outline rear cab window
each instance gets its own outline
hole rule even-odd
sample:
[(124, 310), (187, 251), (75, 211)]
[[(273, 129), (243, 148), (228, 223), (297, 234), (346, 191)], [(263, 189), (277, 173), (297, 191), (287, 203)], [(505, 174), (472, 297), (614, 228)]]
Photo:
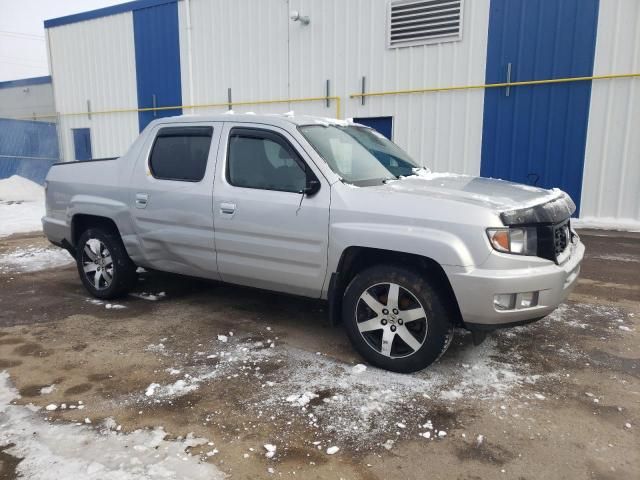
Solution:
[(188, 127), (162, 127), (157, 134), (149, 158), (149, 168), (154, 178), (162, 180), (170, 180), (192, 182), (200, 182), (205, 175), (213, 131), (213, 126), (190, 126)]

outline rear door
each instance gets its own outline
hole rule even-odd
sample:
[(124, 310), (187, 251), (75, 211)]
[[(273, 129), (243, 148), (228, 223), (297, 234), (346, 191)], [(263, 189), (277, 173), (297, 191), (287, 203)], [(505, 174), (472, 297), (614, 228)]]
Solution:
[(150, 132), (149, 137), (137, 161), (132, 178), (130, 198), (130, 208), (146, 266), (160, 270), (208, 278), (218, 279), (213, 230), (212, 195), (216, 156), (222, 124), (214, 122), (172, 123), (158, 125)]
[[(286, 131), (273, 126), (225, 123), (218, 159), (214, 198), (215, 237), (219, 272), (224, 281), (273, 290), (314, 297), (320, 296), (326, 271), (330, 192), (330, 186), (293, 137)], [(299, 192), (304, 188), (307, 171), (321, 182), (321, 189), (312, 196), (304, 196)]]

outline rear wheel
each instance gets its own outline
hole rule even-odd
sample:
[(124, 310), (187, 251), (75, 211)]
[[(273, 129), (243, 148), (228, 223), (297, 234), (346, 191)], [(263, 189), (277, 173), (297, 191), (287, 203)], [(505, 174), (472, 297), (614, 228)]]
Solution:
[(77, 243), (76, 260), (78, 271), (82, 282), (85, 287), (93, 296), (103, 299), (111, 299), (126, 295), (133, 287), (137, 278), (135, 265), (130, 259), (118, 234), (101, 228), (90, 228), (81, 235)]
[(372, 267), (359, 273), (350, 283), (346, 290), (343, 303), (343, 321), (350, 339), (357, 351), (373, 365), (392, 371), (406, 373), (423, 369), (438, 359), (447, 349), (453, 337), (453, 327), (449, 320), (448, 309), (441, 296), (422, 276), (409, 269), (389, 265)]

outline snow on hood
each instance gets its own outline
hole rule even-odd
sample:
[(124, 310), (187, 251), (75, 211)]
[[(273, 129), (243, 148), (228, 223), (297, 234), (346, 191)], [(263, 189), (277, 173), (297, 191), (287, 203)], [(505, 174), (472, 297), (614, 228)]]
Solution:
[(386, 185), (395, 191), (422, 196), (434, 196), (490, 208), (498, 212), (526, 208), (545, 203), (562, 197), (565, 193), (555, 188), (550, 190), (497, 179), (447, 173), (430, 172), (426, 170), (417, 170), (415, 176), (403, 177), (397, 181), (390, 182)]

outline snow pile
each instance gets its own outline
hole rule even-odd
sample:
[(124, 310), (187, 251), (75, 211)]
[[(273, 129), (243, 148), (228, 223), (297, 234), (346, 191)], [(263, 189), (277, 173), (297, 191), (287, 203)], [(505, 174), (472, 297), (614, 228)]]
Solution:
[(17, 393), (9, 384), (9, 376), (5, 371), (0, 373), (0, 445), (14, 445), (4, 449), (4, 453), (23, 459), (17, 466), (18, 475), (25, 478), (58, 478), (68, 480), (95, 480), (109, 478), (124, 480), (163, 478), (182, 478), (210, 480), (224, 479), (224, 475), (213, 465), (201, 462), (200, 458), (185, 452), (187, 448), (207, 443), (205, 439), (195, 439), (192, 435), (181, 441), (165, 441), (166, 434), (160, 427), (153, 430), (138, 430), (128, 434), (120, 434), (106, 427), (99, 432), (88, 426), (79, 426), (68, 424), (50, 424), (40, 418), (35, 407), (11, 405), (12, 400), (19, 397)]
[(310, 401), (318, 397), (320, 395), (310, 392), (305, 392), (301, 394), (293, 394), (286, 397), (285, 401), (293, 405), (302, 407), (310, 403)]
[(59, 248), (51, 247), (46, 248), (42, 247), (28, 246), (30, 247), (21, 247), (9, 253), (0, 255), (0, 273), (21, 273), (32, 272), (70, 265), (75, 261), (67, 251)]
[(45, 215), (44, 196), (44, 189), (39, 185), (20, 176), (15, 175), (6, 179), (0, 179), (0, 217), (2, 220), (0, 223), (0, 237), (24, 232), (39, 231), (42, 229), (41, 218)]
[(16, 175), (10, 177), (5, 179), (0, 179), (0, 202), (8, 203), (9, 202), (44, 202), (44, 191), (43, 187), (23, 177)]

